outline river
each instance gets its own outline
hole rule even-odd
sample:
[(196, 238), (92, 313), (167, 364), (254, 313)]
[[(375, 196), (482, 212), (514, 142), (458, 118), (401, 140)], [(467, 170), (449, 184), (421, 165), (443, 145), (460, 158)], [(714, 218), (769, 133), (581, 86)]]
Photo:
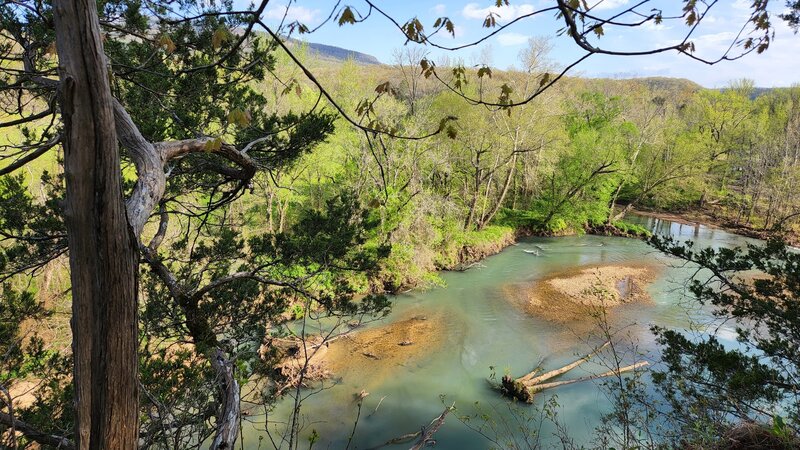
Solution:
[[(417, 356), (383, 363), (355, 356), (337, 382), (328, 382), (304, 402), (300, 448), (306, 448), (313, 429), (320, 437), (314, 448), (345, 448), (357, 414), (356, 392), (368, 391), (350, 448), (367, 449), (403, 434), (415, 432), (441, 413), (445, 406), (454, 403), (458, 409), (435, 435), (438, 449), (486, 449), (491, 443), (468, 428), (455, 417), (475, 413), (475, 401), (503, 427), (506, 420), (519, 433), (508, 410), (508, 403), (486, 382), (492, 365), (500, 377), (506, 371), (517, 377), (531, 370), (542, 358), (545, 371), (566, 364), (602, 341), (591, 320), (561, 323), (527, 314), (509, 298), (509, 291), (557, 272), (595, 264), (657, 264), (656, 279), (647, 288), (653, 302), (626, 304), (615, 308), (610, 320), (612, 327), (625, 330), (616, 337), (623, 346), (635, 343), (640, 351), (654, 356), (656, 347), (649, 327), (654, 324), (683, 330), (689, 323), (687, 294), (683, 287), (692, 270), (666, 258), (640, 240), (589, 235), (579, 236), (523, 239), (468, 271), (441, 274), (447, 286), (423, 291), (414, 291), (394, 297), (391, 315), (366, 327), (379, 327), (412, 317), (434, 321), (433, 342), (415, 342), (411, 345), (430, 347)], [(555, 388), (537, 396), (534, 407), (520, 406), (534, 413), (548, 397), (557, 396), (559, 418), (577, 444), (589, 444), (602, 415), (610, 410), (609, 400), (596, 382), (591, 381)], [(628, 218), (658, 233), (689, 239), (701, 246), (739, 246), (756, 241), (703, 225), (689, 225), (647, 217), (635, 216)], [(243, 426), (245, 448), (269, 448), (263, 414), (250, 417)], [(284, 427), (271, 421), (286, 415), (292, 403), (284, 400), (269, 416), (271, 428), (277, 436)], [(608, 369), (589, 363), (562, 377), (566, 379)], [(723, 328), (712, 331), (733, 346), (733, 329)], [(552, 426), (547, 425), (540, 431), (546, 444), (552, 437)], [(695, 311), (694, 316), (706, 317), (708, 313)]]

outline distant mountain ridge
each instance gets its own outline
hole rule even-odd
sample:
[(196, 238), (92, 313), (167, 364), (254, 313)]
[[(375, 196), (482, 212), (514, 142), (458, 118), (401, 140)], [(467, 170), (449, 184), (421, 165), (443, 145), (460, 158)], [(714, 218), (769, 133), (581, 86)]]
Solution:
[(347, 61), (351, 60), (358, 64), (367, 65), (383, 65), (375, 56), (363, 53), (330, 45), (308, 42), (292, 39), (291, 42), (293, 45), (304, 46), (308, 47), (309, 55), (326, 59), (338, 61)]
[[(372, 55), (340, 47), (324, 44), (309, 42), (291, 38), (288, 43), (292, 46), (307, 48), (309, 56), (326, 61), (337, 62), (353, 61), (357, 64), (368, 66), (381, 66), (385, 65), (379, 59)], [(632, 81), (644, 84), (651, 89), (676, 92), (685, 91), (694, 92), (707, 89), (693, 81), (683, 78), (677, 78), (658, 76), (650, 77), (630, 77), (626, 78), (590, 77), (584, 80), (613, 81)], [(755, 88), (754, 97), (765, 94), (774, 88)]]

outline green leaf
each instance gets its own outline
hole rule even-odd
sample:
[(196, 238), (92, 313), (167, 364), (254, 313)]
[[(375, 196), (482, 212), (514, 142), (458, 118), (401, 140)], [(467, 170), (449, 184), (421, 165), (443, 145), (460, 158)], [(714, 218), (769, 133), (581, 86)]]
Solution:
[(205, 151), (210, 152), (212, 152), (220, 150), (222, 146), (222, 142), (221, 138), (216, 138), (206, 142), (205, 147)]
[(227, 118), (229, 124), (233, 124), (241, 127), (245, 127), (249, 125), (252, 119), (251, 114), (248, 112), (237, 108), (230, 111)]

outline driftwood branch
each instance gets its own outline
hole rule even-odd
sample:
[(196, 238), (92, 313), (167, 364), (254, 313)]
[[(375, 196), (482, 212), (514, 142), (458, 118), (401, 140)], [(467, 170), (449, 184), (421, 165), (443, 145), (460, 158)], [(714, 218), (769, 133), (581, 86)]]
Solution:
[(430, 444), (434, 443), (433, 436), (441, 427), (444, 424), (446, 416), (455, 409), (454, 404), (445, 409), (439, 416), (433, 419), (427, 427), (423, 426), (420, 431), (399, 436), (389, 440), (379, 446), (373, 447), (367, 450), (377, 450), (384, 447), (402, 444), (416, 440), (410, 450), (419, 450)]
[(419, 450), (431, 443), (435, 443), (433, 436), (441, 427), (444, 423), (447, 414), (454, 409), (454, 404), (453, 406), (448, 407), (435, 419), (427, 427), (423, 427), (420, 433), (419, 439), (416, 441), (415, 445), (411, 447), (411, 450)]
[(558, 369), (547, 372), (539, 376), (533, 376), (537, 371), (531, 373), (516, 380), (527, 385), (535, 385), (543, 382), (563, 374), (590, 360), (595, 355), (610, 345), (610, 341), (606, 341), (603, 345), (576, 361)]
[(547, 389), (580, 382), (593, 380), (596, 379), (621, 375), (619, 374), (630, 372), (640, 368), (648, 366), (649, 362), (645, 361), (641, 361), (634, 364), (605, 372), (600, 374), (595, 374), (575, 379), (541, 384), (535, 385), (530, 389), (537, 392)]
[(128, 219), (136, 237), (139, 238), (150, 216), (165, 194), (167, 176), (164, 167), (168, 162), (192, 153), (210, 152), (218, 154), (239, 167), (239, 169), (220, 168), (220, 173), (229, 178), (247, 181), (255, 175), (257, 168), (255, 161), (232, 145), (223, 143), (217, 147), (208, 144), (215, 139), (209, 137), (167, 142), (151, 143), (142, 134), (125, 108), (118, 100), (114, 99), (113, 105), (115, 125), (119, 141), (129, 151), (137, 172), (137, 183), (131, 196), (126, 203)]
[(129, 223), (137, 239), (139, 239), (144, 226), (155, 207), (161, 200), (164, 194), (166, 186), (166, 175), (163, 168), (166, 161), (161, 156), (153, 145), (143, 136), (127, 111), (119, 101), (114, 99), (113, 103), (114, 119), (118, 139), (129, 152), (136, 168), (137, 174), (137, 181), (132, 194), (126, 203), (127, 214)]
[(504, 395), (529, 403), (533, 402), (534, 394), (544, 390), (570, 384), (618, 375), (650, 365), (647, 361), (638, 362), (632, 365), (617, 368), (606, 372), (564, 381), (546, 382), (551, 379), (560, 376), (585, 363), (612, 343), (608, 341), (583, 357), (562, 367), (537, 376), (540, 369), (538, 368), (522, 377), (515, 379), (507, 375), (502, 377), (500, 389)]

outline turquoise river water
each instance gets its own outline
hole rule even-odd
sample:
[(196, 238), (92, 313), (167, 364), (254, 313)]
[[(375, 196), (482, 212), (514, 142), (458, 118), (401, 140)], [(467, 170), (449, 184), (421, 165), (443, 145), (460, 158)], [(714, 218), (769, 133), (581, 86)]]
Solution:
[[(366, 327), (379, 327), (410, 316), (438, 317), (438, 342), (431, 344), (431, 350), (380, 373), (368, 368), (350, 370), (339, 380), (326, 382), (323, 389), (304, 390), (304, 394), (312, 394), (303, 403), (299, 448), (308, 448), (308, 437), (314, 429), (320, 438), (313, 448), (346, 448), (358, 410), (353, 395), (364, 390), (368, 392), (350, 448), (369, 449), (400, 435), (417, 431), (441, 413), (445, 406), (455, 402), (459, 415), (474, 413), (475, 401), (501, 419), (510, 419), (506, 401), (486, 383), (492, 365), (500, 376), (505, 370), (517, 377), (528, 372), (543, 358), (543, 366), (548, 370), (570, 362), (602, 341), (589, 321), (561, 324), (528, 314), (509, 298), (509, 293), (555, 272), (599, 264), (653, 264), (659, 267), (655, 281), (646, 288), (653, 302), (626, 304), (615, 308), (610, 320), (615, 329), (625, 328), (619, 336), (620, 342), (635, 342), (641, 352), (654, 352), (655, 346), (649, 327), (654, 324), (679, 329), (688, 327), (687, 295), (683, 287), (692, 270), (664, 257), (641, 240), (587, 235), (583, 236), (524, 239), (466, 271), (441, 274), (447, 286), (423, 291), (414, 291), (394, 297), (392, 313), (386, 318)], [(538, 406), (550, 395), (557, 395), (559, 418), (576, 442), (588, 444), (601, 417), (610, 407), (606, 395), (596, 382), (589, 381), (556, 388), (536, 398)], [(631, 217), (654, 232), (692, 240), (702, 246), (740, 246), (752, 240), (711, 227), (683, 224), (647, 217)], [(253, 415), (243, 426), (244, 448), (272, 448), (265, 427), (275, 440), (286, 427), (281, 421), (293, 404), (288, 400), (278, 404), (265, 423), (264, 415)], [(450, 416), (435, 437), (439, 449), (484, 449), (490, 446), (487, 440)], [(608, 369), (587, 364), (562, 377), (567, 379)], [(712, 330), (723, 339), (731, 340), (734, 331), (723, 327)], [(545, 442), (552, 433), (546, 425), (541, 432)], [(385, 448), (408, 448), (407, 444)]]

